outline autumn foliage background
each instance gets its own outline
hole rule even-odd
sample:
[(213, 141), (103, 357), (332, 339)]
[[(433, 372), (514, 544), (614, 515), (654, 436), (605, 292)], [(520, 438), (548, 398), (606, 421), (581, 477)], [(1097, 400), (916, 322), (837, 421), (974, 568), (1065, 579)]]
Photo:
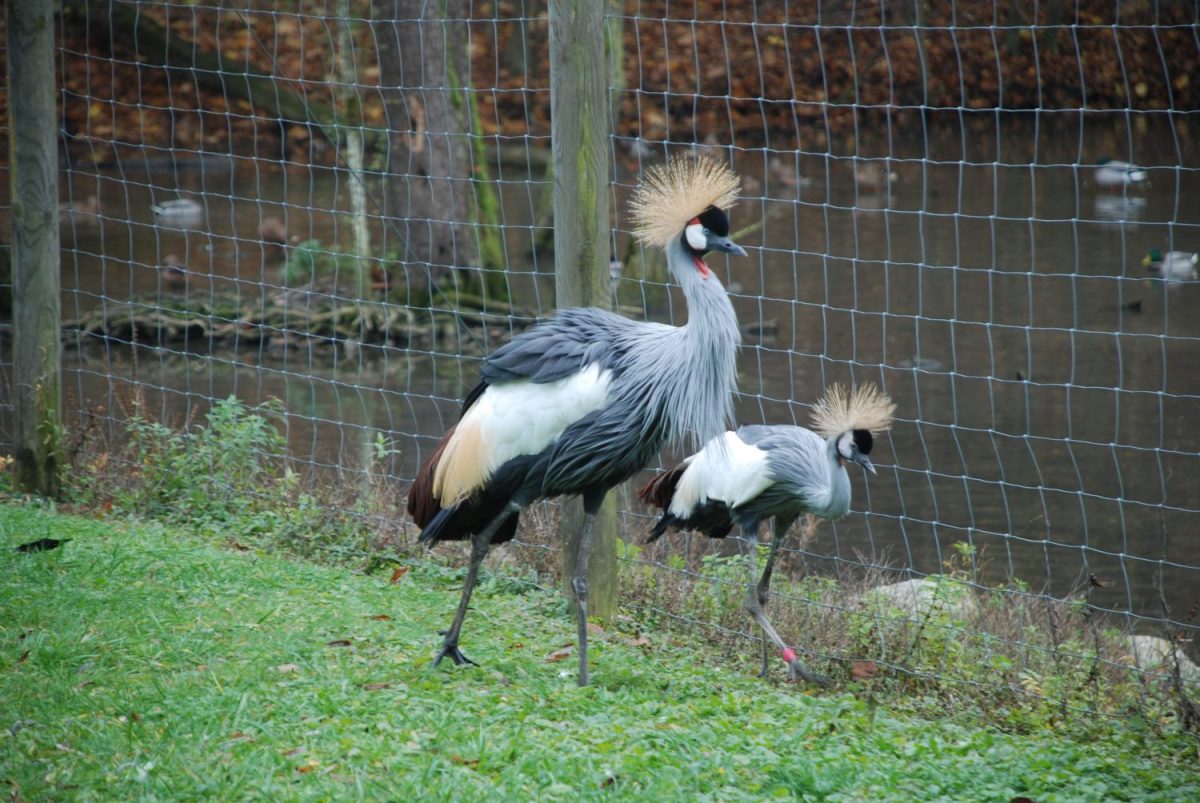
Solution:
[[(652, 140), (689, 141), (707, 136), (739, 144), (814, 150), (841, 148), (855, 127), (883, 113), (901, 126), (925, 116), (968, 127), (989, 124), (992, 110), (1100, 110), (1179, 111), (1200, 108), (1195, 9), (1190, 4), (1140, 2), (1006, 3), (965, 0), (949, 3), (735, 3), (697, 0), (690, 2), (625, 2), (621, 20), (624, 71), (617, 134)], [(162, 60), (139, 50), (132, 32), (104, 24), (108, 4), (67, 0), (62, 16), (60, 78), (63, 126), (97, 164), (109, 160), (113, 143), (261, 155), (304, 163), (332, 161), (332, 150), (304, 119), (279, 121), (224, 90), (211, 76), (162, 66)], [(269, 2), (236, 9), (180, 3), (140, 4), (138, 14), (170, 29), (178, 45), (219, 56), (231, 76), (243, 70), (272, 76), (309, 100), (332, 108), (344, 105), (346, 93), (335, 88), (337, 21), (328, 3), (301, 2), (285, 11)], [(469, 3), (471, 76), (484, 133), (507, 137), (544, 136), (549, 132), (549, 79), (546, 10), (544, 1)], [(356, 92), (364, 125), (381, 126), (384, 118), (368, 3), (354, 0)], [(528, 48), (517, 46), (523, 24)]]

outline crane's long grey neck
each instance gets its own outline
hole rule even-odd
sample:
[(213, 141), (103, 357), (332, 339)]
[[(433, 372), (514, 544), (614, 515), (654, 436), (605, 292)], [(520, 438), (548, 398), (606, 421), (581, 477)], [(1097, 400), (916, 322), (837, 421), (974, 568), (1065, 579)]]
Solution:
[(692, 255), (676, 239), (666, 249), (669, 270), (682, 289), (688, 304), (688, 323), (676, 331), (677, 340), (666, 364), (667, 374), (662, 379), (671, 396), (664, 408), (668, 416), (667, 437), (674, 448), (700, 448), (710, 439), (725, 431), (732, 420), (733, 394), (736, 389), (736, 357), (741, 338), (735, 312), (725, 289), (714, 273), (703, 274)]
[(849, 509), (851, 497), (851, 486), (847, 470), (841, 462), (837, 446), (840, 435), (836, 435), (828, 438), (826, 445), (826, 453), (829, 464), (830, 477), (827, 515), (837, 517), (845, 514)]

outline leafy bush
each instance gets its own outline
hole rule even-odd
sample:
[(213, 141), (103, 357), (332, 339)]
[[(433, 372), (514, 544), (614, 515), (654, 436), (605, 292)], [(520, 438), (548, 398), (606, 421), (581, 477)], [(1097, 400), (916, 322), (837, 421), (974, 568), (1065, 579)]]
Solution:
[[(70, 468), (69, 501), (180, 524), (236, 541), (249, 541), (306, 556), (319, 552), (333, 559), (367, 560), (378, 566), (378, 545), (402, 526), (392, 510), (396, 496), (378, 471), (369, 470), (355, 483), (305, 482), (287, 467), (285, 440), (276, 425), (284, 409), (278, 400), (251, 407), (232, 397), (215, 402), (200, 424), (178, 429), (144, 415), (145, 406), (137, 401), (121, 435), (110, 442), (99, 435), (77, 434)], [(388, 457), (386, 442), (377, 443), (376, 458)], [(372, 529), (362, 526), (368, 518), (380, 523)]]
[(358, 256), (343, 251), (332, 245), (322, 243), (319, 239), (307, 239), (289, 248), (288, 258), (283, 271), (283, 279), (286, 286), (295, 286), (322, 279), (335, 279), (341, 276), (351, 277), (357, 269)]
[(123, 507), (146, 515), (178, 521), (226, 522), (256, 511), (286, 477), (283, 460), (286, 443), (269, 418), (282, 413), (282, 404), (276, 401), (250, 408), (232, 396), (216, 402), (206, 417), (206, 425), (180, 432), (137, 414), (128, 421), (129, 446), (141, 481), (128, 487), (120, 497)]

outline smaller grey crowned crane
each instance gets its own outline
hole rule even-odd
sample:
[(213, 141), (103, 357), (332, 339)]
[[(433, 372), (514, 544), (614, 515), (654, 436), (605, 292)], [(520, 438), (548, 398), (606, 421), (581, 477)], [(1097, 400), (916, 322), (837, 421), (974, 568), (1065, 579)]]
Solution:
[(690, 312), (687, 324), (679, 327), (631, 320), (597, 308), (568, 309), (516, 337), (486, 358), (478, 385), (467, 395), (459, 422), (449, 430), (418, 473), (408, 497), (408, 512), (421, 529), (420, 542), (431, 545), (441, 540), (472, 540), (471, 555), (460, 603), (435, 663), (448, 656), (458, 665), (471, 662), (459, 650), (460, 632), (480, 565), (491, 545), (513, 539), (520, 511), (538, 499), (580, 494), (585, 513), (572, 587), (575, 596), (580, 686), (587, 685), (587, 559), (594, 518), (608, 490), (642, 470), (665, 445), (697, 447), (724, 430), (731, 417), (740, 332), (728, 294), (703, 257), (714, 250), (744, 256), (746, 252), (730, 240), (727, 210), (736, 199), (739, 180), (727, 167), (705, 159), (676, 158), (663, 167), (648, 171), (631, 202), (636, 234), (645, 245), (665, 250), (669, 272), (682, 289)]
[[(698, 531), (711, 538), (725, 538), (737, 524), (747, 544), (749, 578), (745, 609), (780, 651), (794, 682), (798, 676), (811, 683), (828, 686), (829, 681), (805, 668), (765, 615), (774, 561), (791, 525), (804, 513), (836, 520), (848, 512), (852, 490), (845, 464), (853, 461), (874, 475), (875, 470), (868, 456), (873, 447), (873, 434), (890, 428), (896, 405), (874, 385), (861, 385), (848, 392), (835, 383), (813, 408), (813, 430), (789, 425), (750, 425), (722, 434), (675, 467), (651, 480), (639, 493), (642, 500), (665, 511), (647, 541), (654, 542), (670, 528)], [(773, 534), (765, 569), (756, 581), (757, 546), (760, 523), (773, 518)], [(767, 673), (768, 651), (764, 640), (763, 675)]]

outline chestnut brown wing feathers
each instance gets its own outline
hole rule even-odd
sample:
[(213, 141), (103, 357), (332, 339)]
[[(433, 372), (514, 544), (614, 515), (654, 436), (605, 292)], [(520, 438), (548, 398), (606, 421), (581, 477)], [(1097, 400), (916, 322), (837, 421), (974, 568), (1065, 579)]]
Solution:
[(418, 527), (424, 528), (441, 509), (440, 501), (433, 496), (433, 479), (439, 461), (456, 428), (452, 425), (443, 436), (436, 449), (419, 471), (409, 491), (407, 503), (407, 512)]

